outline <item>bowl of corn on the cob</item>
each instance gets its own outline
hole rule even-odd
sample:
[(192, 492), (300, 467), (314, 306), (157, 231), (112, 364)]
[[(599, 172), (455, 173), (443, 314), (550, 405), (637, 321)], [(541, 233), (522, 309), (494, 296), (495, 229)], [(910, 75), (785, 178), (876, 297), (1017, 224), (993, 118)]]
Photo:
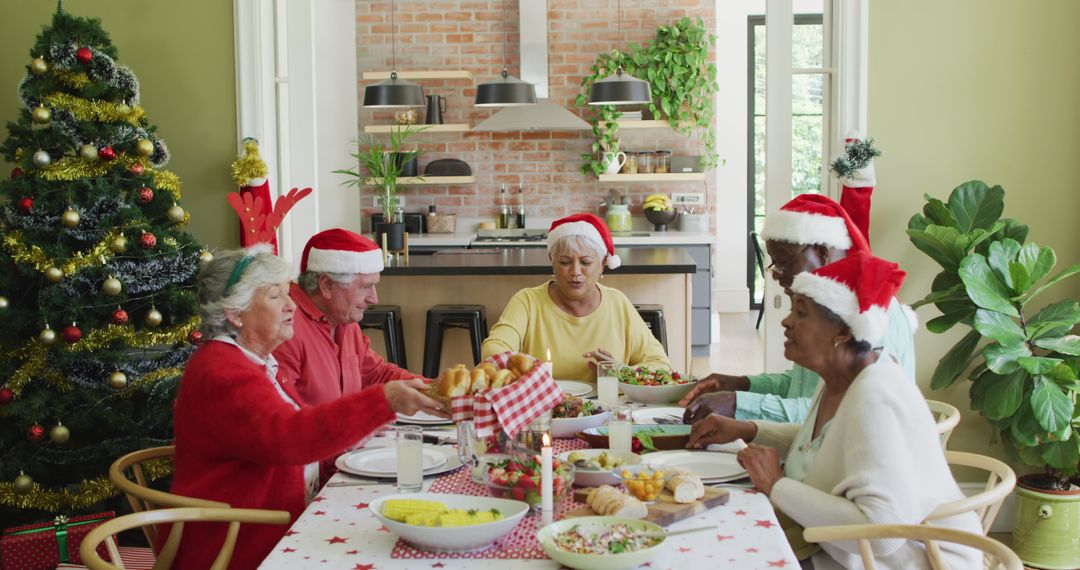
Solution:
[(487, 497), (428, 493), (409, 493), (382, 497), (370, 503), (369, 508), (385, 526), (402, 539), (420, 549), (439, 552), (470, 551), (485, 548), (509, 532), (529, 510), (528, 504), (520, 501)]

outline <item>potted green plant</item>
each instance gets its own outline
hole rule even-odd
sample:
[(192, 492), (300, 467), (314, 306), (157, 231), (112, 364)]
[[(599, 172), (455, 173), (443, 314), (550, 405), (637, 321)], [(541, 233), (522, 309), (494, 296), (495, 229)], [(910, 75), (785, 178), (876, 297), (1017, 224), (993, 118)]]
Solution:
[[(621, 63), (625, 72), (649, 82), (653, 100), (643, 106), (655, 117), (665, 119), (675, 131), (688, 136), (699, 128), (704, 152), (701, 159), (702, 169), (713, 168), (717, 163), (713, 125), (715, 95), (718, 89), (715, 64), (709, 62), (709, 51), (717, 37), (708, 33), (701, 18), (683, 17), (676, 23), (659, 27), (654, 38), (644, 45), (631, 44), (625, 53), (617, 49), (609, 53), (601, 53), (590, 68), (590, 74), (581, 80), (582, 90), (575, 102), (578, 107), (587, 105), (592, 83), (613, 74)], [(603, 152), (618, 152), (618, 118), (623, 114), (613, 106), (602, 105), (594, 108), (585, 118), (593, 125), (594, 140), (590, 153), (583, 153), (582, 173), (599, 175), (603, 170)]]
[(397, 214), (396, 199), (400, 178), (408, 165), (419, 158), (424, 153), (420, 148), (407, 148), (410, 137), (428, 128), (410, 126), (391, 128), (388, 144), (379, 138), (368, 135), (358, 140), (356, 152), (351, 154), (362, 168), (337, 170), (333, 172), (351, 177), (343, 183), (347, 186), (374, 186), (383, 212), (383, 222), (373, 228), (376, 242), (382, 245), (382, 236), (386, 234), (386, 249), (397, 252), (404, 248), (404, 237), (405, 225)]
[(927, 195), (923, 213), (912, 216), (907, 232), (913, 244), (937, 262), (943, 269), (933, 280), (931, 293), (914, 305), (934, 304), (942, 313), (925, 324), (932, 333), (941, 333), (959, 324), (972, 329), (941, 359), (932, 376), (931, 389), (945, 389), (966, 374), (971, 380), (971, 408), (987, 418), (1011, 459), (1043, 470), (1019, 477), (1019, 505), (1013, 546), (1024, 561), (1041, 568), (1076, 568), (1080, 561), (1080, 477), (1080, 408), (1075, 404), (1080, 390), (1080, 336), (1071, 333), (1080, 321), (1080, 304), (1074, 299), (1059, 300), (1034, 311), (1032, 301), (1052, 285), (1080, 271), (1078, 263), (1045, 280), (1057, 262), (1053, 248), (1025, 242), (1029, 228), (1014, 220), (1001, 218), (1004, 208), (1004, 189), (975, 180), (956, 187), (945, 202)]

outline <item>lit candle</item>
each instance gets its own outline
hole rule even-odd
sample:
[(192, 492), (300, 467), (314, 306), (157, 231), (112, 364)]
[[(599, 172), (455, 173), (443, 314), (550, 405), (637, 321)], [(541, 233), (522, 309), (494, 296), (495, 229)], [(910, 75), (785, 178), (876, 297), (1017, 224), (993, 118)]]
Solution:
[(549, 373), (553, 378), (554, 376), (553, 365), (551, 353), (550, 348), (546, 348), (546, 360), (544, 364), (546, 366)]
[(541, 462), (541, 506), (543, 522), (544, 525), (550, 524), (553, 520), (553, 466), (551, 441), (549, 436), (546, 432), (542, 437)]

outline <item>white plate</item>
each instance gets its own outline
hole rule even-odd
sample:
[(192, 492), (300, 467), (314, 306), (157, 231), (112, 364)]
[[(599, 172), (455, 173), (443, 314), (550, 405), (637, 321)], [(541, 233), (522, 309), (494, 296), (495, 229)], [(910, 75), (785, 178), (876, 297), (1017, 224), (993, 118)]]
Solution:
[(681, 407), (653, 407), (649, 408), (645, 408), (633, 411), (632, 415), (635, 423), (644, 424), (657, 424), (656, 418), (661, 417), (665, 418), (674, 417), (679, 419), (678, 423), (679, 425), (686, 409)]
[(677, 467), (693, 471), (699, 475), (703, 482), (710, 483), (724, 482), (741, 478), (747, 476), (747, 471), (737, 463), (736, 454), (718, 452), (673, 450), (652, 453), (643, 459), (650, 465)]
[(594, 391), (595, 386), (591, 384), (583, 382), (570, 380), (556, 380), (556, 383), (566, 394), (577, 397), (586, 397)]
[(397, 414), (397, 423), (403, 424), (420, 425), (444, 425), (454, 423), (449, 419), (440, 417), (423, 412), (419, 412), (410, 416), (401, 414)]
[[(335, 463), (338, 469), (351, 474), (370, 477), (391, 477), (396, 476), (396, 447), (388, 447), (367, 448), (340, 455)], [(446, 471), (452, 455), (436, 446), (430, 445), (423, 445), (422, 456), (424, 476)], [(456, 451), (451, 447), (452, 454), (456, 459)]]
[(573, 438), (575, 434), (588, 428), (606, 425), (608, 419), (610, 415), (610, 411), (604, 411), (594, 415), (575, 418), (553, 418), (551, 426), (551, 436), (555, 438)]

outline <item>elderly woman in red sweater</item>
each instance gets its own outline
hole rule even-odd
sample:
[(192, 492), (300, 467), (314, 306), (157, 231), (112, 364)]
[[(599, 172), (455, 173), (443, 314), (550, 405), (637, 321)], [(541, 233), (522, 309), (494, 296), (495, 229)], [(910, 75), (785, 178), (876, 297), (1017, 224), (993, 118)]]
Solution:
[[(395, 418), (395, 412), (410, 414), (423, 411), (445, 415), (442, 405), (420, 393), (426, 384), (420, 379), (387, 382), (318, 406), (304, 406), (291, 387), (280, 383), (272, 350), (292, 336), (295, 305), (289, 295), (289, 284), (296, 274), (289, 263), (272, 254), (266, 245), (247, 250), (220, 253), (200, 271), (197, 280), (197, 294), (205, 342), (188, 361), (175, 404), (175, 475), (171, 491), (181, 495), (225, 502), (234, 507), (286, 510), (295, 518), (303, 511), (318, 485), (318, 461), (352, 446)], [(225, 523), (188, 523), (174, 569), (208, 569), (226, 533)], [(247, 524), (241, 528), (230, 569), (255, 568), (285, 533), (286, 527)]]

